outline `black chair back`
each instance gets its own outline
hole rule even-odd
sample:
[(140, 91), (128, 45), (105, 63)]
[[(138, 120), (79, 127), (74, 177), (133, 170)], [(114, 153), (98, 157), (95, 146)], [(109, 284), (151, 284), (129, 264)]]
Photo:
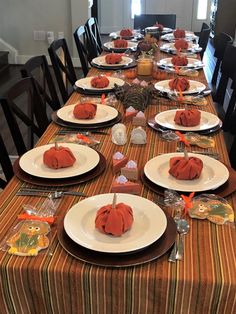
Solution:
[(87, 32), (84, 26), (79, 26), (75, 31), (73, 35), (74, 35), (74, 38), (79, 56), (84, 77), (86, 77), (88, 73), (89, 69), (89, 61), (93, 60), (92, 59), (89, 55), (88, 45), (89, 43), (87, 35)]
[(202, 59), (207, 46), (210, 34), (210, 27), (205, 23), (203, 23), (202, 26), (201, 33), (200, 31), (199, 39), (198, 43), (199, 45), (202, 49), (200, 53), (200, 55), (201, 59)]
[(26, 62), (21, 70), (22, 77), (26, 77), (30, 76), (34, 78), (37, 84), (37, 86), (43, 101), (45, 105), (49, 105), (52, 109), (53, 110), (57, 110), (61, 107), (59, 99), (56, 90), (51, 73), (49, 67), (46, 57), (47, 56), (41, 55), (40, 56), (36, 56), (31, 58)]
[(6, 180), (5, 180), (2, 178), (0, 178), (0, 188), (3, 189), (5, 188), (7, 184), (13, 176), (14, 174), (12, 164), (10, 159), (5, 145), (2, 137), (0, 133), (0, 148), (1, 152), (0, 157), (0, 164), (4, 175)]
[(50, 122), (47, 116), (45, 104), (43, 103), (36, 85), (35, 81), (32, 77), (28, 77), (20, 80), (10, 88), (6, 94), (5, 98), (1, 100), (2, 105), (5, 116), (12, 134), (12, 137), (14, 132), (20, 133), (20, 130), (16, 131), (17, 129), (17, 122), (13, 120), (15, 120), (14, 115), (19, 118), (21, 123), (26, 126), (28, 137), (28, 142), (24, 147), (19, 135), (17, 136), (19, 137), (15, 143), (15, 146), (18, 147), (18, 153), (20, 152), (20, 148), (23, 147), (23, 152), (26, 145), (28, 149), (34, 147), (35, 134), (38, 138), (43, 134)]
[(174, 29), (176, 28), (176, 15), (174, 14), (143, 14), (139, 15), (134, 15), (134, 29), (144, 29), (147, 27), (148, 27), (152, 26), (158, 22), (158, 23), (164, 25), (162, 26)]
[(66, 102), (70, 96), (73, 91), (73, 87), (75, 82), (77, 80), (70, 53), (65, 38), (61, 39), (55, 40), (48, 49), (49, 54), (54, 71), (63, 102)]
[(221, 63), (222, 62), (225, 51), (227, 44), (232, 44), (233, 42), (233, 38), (229, 35), (225, 33), (220, 33), (214, 37), (214, 45), (215, 49), (214, 56), (216, 59), (216, 63), (212, 78), (211, 82), (214, 88), (216, 86), (218, 75)]
[(102, 50), (102, 42), (101, 37), (96, 18), (92, 17), (89, 19), (88, 19), (85, 25), (85, 29), (86, 28), (88, 32), (88, 36), (90, 43), (90, 44), (92, 47), (92, 58), (96, 57), (101, 54)]

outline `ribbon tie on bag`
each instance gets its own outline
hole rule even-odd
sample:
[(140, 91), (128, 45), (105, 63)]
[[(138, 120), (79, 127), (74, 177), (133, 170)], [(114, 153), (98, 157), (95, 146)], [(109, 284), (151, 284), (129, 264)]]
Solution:
[(188, 141), (184, 135), (185, 134), (180, 133), (182, 132), (176, 131), (175, 133), (179, 138), (179, 142), (183, 142), (185, 145), (189, 147), (190, 145), (189, 141)]
[(195, 192), (191, 192), (189, 196), (183, 195), (181, 195), (182, 199), (183, 199), (185, 204), (184, 211), (184, 215), (187, 215), (189, 209), (192, 208), (193, 204), (192, 205), (192, 200), (194, 196)]

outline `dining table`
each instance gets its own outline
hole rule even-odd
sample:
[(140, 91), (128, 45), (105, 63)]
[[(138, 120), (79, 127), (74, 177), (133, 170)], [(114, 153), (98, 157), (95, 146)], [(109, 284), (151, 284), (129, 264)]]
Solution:
[[(37, 256), (20, 256), (11, 254), (1, 246), (0, 255), (0, 291), (1, 313), (58, 313), (98, 313), (102, 314), (119, 313), (149, 314), (154, 313), (215, 313), (223, 314), (236, 313), (236, 235), (234, 223), (216, 224), (206, 219), (202, 220), (186, 217), (190, 227), (188, 233), (184, 238), (184, 256), (182, 260), (174, 262), (167, 261), (174, 241), (170, 242), (168, 248), (159, 254), (153, 254), (151, 245), (147, 254), (141, 249), (133, 254), (128, 252), (121, 254), (107, 254), (83, 248), (72, 241), (64, 231), (63, 223), (66, 213), (75, 205), (89, 198), (111, 193), (112, 182), (116, 176), (112, 169), (112, 157), (116, 152), (120, 152), (131, 160), (135, 160), (141, 173), (146, 163), (156, 156), (176, 152), (179, 142), (164, 140), (158, 131), (146, 124), (143, 128), (146, 133), (146, 144), (140, 145), (131, 142), (131, 133), (135, 126), (131, 122), (124, 119), (125, 110), (121, 101), (115, 100), (112, 105), (121, 113), (122, 118), (120, 122), (125, 124), (127, 133), (127, 142), (123, 145), (115, 145), (112, 140), (112, 125), (99, 129), (102, 133), (94, 133), (93, 137), (100, 143), (95, 148), (104, 158), (104, 167), (97, 176), (88, 180), (71, 183), (67, 180), (68, 185), (62, 183), (60, 188), (83, 192), (86, 196), (66, 195), (57, 200), (57, 208), (55, 214), (55, 220), (48, 235), (49, 243), (48, 248), (39, 252)], [(22, 196), (17, 194), (22, 187), (40, 187), (53, 189), (53, 186), (35, 185), (23, 180), (16, 171), (15, 175), (0, 195), (0, 242), (4, 241), (19, 222), (18, 215), (23, 213), (25, 205), (40, 206), (46, 199), (42, 196)], [(151, 119), (157, 114), (177, 107), (184, 109), (184, 105), (163, 97), (157, 97), (147, 107), (144, 112), (147, 119)], [(210, 135), (215, 140), (215, 147), (206, 150), (219, 153), (219, 160), (230, 169), (230, 163), (222, 131), (218, 130)], [(37, 143), (36, 147), (48, 144), (53, 141), (57, 132), (65, 128), (52, 121)], [(139, 181), (141, 188), (139, 196), (156, 204), (159, 195), (155, 189), (141, 178)], [(93, 67), (89, 72), (88, 77), (109, 73), (108, 77), (113, 75), (129, 82), (124, 75), (128, 69), (118, 71), (110, 70), (106, 71)], [(169, 227), (175, 238), (177, 233), (173, 219), (173, 208), (160, 205), (169, 221)], [(212, 95), (205, 96), (207, 103), (204, 107), (187, 105), (216, 115), (213, 103)], [(86, 96), (75, 90), (64, 106), (78, 103)], [(236, 195), (232, 190), (225, 198), (235, 212), (236, 204)], [(203, 69), (198, 69), (198, 76), (191, 79), (207, 84)], [(158, 49), (155, 55), (155, 61), (172, 56)], [(138, 79), (156, 83), (158, 81), (146, 75)], [(172, 78), (176, 74), (168, 72), (167, 77)], [(201, 153), (207, 149), (197, 148)]]

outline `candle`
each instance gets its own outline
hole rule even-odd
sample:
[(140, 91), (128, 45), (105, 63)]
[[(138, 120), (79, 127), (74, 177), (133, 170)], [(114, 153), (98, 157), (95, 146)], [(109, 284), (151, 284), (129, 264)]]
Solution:
[(138, 75), (152, 75), (153, 64), (153, 60), (148, 58), (140, 58), (138, 61), (138, 70), (137, 68)]

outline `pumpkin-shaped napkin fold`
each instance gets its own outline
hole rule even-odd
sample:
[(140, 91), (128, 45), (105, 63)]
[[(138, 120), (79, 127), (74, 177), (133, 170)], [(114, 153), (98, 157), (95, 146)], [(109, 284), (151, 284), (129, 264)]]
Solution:
[(190, 86), (189, 80), (183, 77), (184, 78), (180, 78), (178, 77), (169, 81), (169, 86), (171, 90), (184, 91), (188, 90)]
[(55, 169), (64, 168), (72, 166), (75, 163), (76, 159), (72, 152), (69, 148), (61, 146), (57, 146), (59, 147), (52, 147), (44, 152), (43, 157), (43, 162), (47, 167)]
[(170, 166), (169, 173), (177, 179), (182, 180), (191, 180), (199, 178), (201, 174), (203, 166), (203, 164), (202, 160), (196, 157), (191, 157), (187, 158), (183, 157), (172, 157), (170, 160)]
[(95, 117), (97, 109), (97, 106), (95, 104), (89, 103), (82, 103), (84, 104), (79, 104), (75, 105), (73, 112), (75, 118), (78, 119), (93, 119)]
[(174, 120), (176, 124), (188, 127), (196, 126), (200, 124), (201, 114), (201, 113), (199, 110), (195, 109), (187, 109), (183, 110), (177, 110), (175, 115)]
[(120, 236), (125, 232), (131, 228), (133, 221), (133, 215), (132, 208), (129, 206), (123, 203), (120, 203), (116, 204), (114, 208), (113, 208), (111, 204), (106, 205), (100, 208), (97, 213), (95, 221), (95, 227), (101, 232), (106, 234), (110, 234), (114, 236)]

